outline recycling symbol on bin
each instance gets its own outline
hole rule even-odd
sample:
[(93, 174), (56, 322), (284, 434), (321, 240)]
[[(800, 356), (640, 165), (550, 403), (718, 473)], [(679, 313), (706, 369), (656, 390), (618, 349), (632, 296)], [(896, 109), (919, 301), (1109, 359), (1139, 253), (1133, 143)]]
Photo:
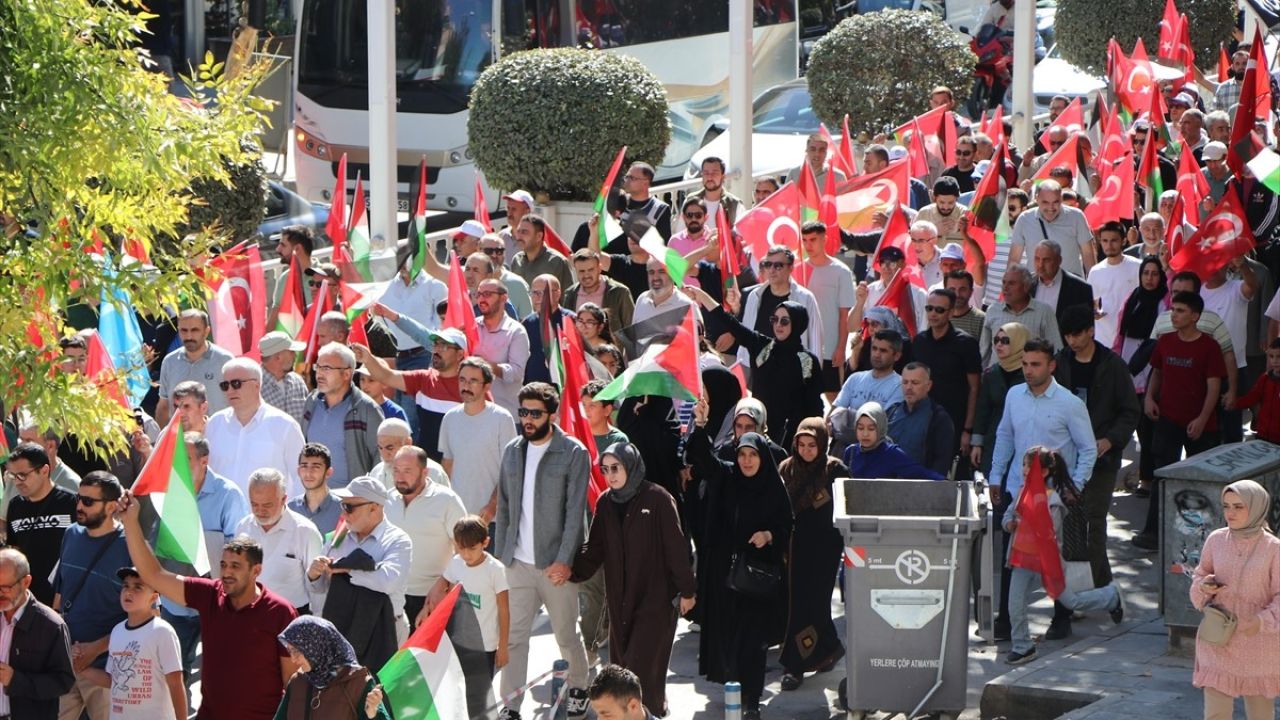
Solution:
[(931, 567), (928, 557), (919, 550), (912, 549), (902, 552), (898, 557), (894, 566), (895, 573), (901, 582), (908, 585), (915, 585), (924, 582), (930, 573)]

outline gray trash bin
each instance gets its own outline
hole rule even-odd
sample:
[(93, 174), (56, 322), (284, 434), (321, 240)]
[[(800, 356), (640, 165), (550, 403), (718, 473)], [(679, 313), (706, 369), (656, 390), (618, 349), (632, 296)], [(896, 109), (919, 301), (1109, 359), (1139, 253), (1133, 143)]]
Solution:
[(966, 707), (970, 576), (973, 537), (982, 530), (987, 508), (971, 483), (917, 480), (856, 480), (838, 483), (835, 524), (844, 537), (845, 605), (848, 650), (846, 703), (852, 719), (874, 710), (905, 712), (939, 711), (954, 716)]

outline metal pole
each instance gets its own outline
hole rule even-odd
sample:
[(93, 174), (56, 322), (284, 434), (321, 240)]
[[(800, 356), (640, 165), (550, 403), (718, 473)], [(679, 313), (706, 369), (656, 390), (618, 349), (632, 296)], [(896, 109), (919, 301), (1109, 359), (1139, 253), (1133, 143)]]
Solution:
[(1035, 16), (1036, 6), (1034, 0), (1015, 0), (1014, 57), (1012, 85), (1014, 137), (1014, 143), (1023, 152), (1029, 152), (1033, 143), (1033, 129), (1034, 101), (1032, 80), (1035, 63), (1034, 42), (1036, 30)]
[[(183, 19), (184, 29), (184, 42), (183, 55), (192, 68), (197, 67), (203, 59), (206, 48), (205, 35), (205, 1), (187, 0), (184, 6), (184, 15)], [(179, 73), (189, 71), (178, 62), (174, 70)]]
[(753, 3), (748, 0), (730, 0), (729, 34), (730, 60), (730, 90), (729, 113), (731, 146), (729, 153), (731, 163), (730, 176), (726, 180), (727, 189), (739, 198), (751, 198), (753, 171), (751, 147), (753, 86)]
[(368, 2), (367, 7), (368, 45), (369, 165), (368, 182), (370, 203), (368, 207), (372, 246), (379, 249), (393, 246), (399, 239), (396, 219), (397, 203), (396, 113), (397, 102), (395, 68), (395, 4), (390, 2)]

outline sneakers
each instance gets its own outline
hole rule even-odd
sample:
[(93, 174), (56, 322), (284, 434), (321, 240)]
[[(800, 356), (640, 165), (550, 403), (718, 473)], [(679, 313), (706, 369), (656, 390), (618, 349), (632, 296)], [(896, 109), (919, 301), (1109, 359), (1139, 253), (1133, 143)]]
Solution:
[(794, 674), (788, 672), (783, 674), (781, 678), (781, 689), (784, 691), (792, 691), (798, 689), (803, 683), (803, 676)]
[(585, 718), (589, 705), (587, 692), (583, 689), (572, 688), (568, 691), (568, 695), (566, 703), (566, 710), (568, 718)]
[(1116, 590), (1117, 594), (1117, 606), (1109, 611), (1110, 618), (1113, 620), (1114, 624), (1118, 625), (1122, 623), (1125, 615), (1125, 602), (1124, 595), (1117, 586)]
[(1131, 540), (1132, 545), (1137, 548), (1144, 551), (1155, 552), (1158, 548), (1158, 538), (1156, 534), (1152, 533), (1138, 533), (1133, 536)]
[(1059, 622), (1051, 622), (1044, 636), (1045, 640), (1062, 640), (1072, 635), (1072, 628), (1070, 620), (1066, 620)]
[(522, 720), (519, 711), (505, 706), (499, 711), (498, 720)]
[(1029, 662), (1036, 658), (1036, 650), (1033, 646), (1027, 653), (1019, 653), (1015, 651), (1010, 651), (1005, 659), (1005, 663), (1009, 665), (1017, 665)]

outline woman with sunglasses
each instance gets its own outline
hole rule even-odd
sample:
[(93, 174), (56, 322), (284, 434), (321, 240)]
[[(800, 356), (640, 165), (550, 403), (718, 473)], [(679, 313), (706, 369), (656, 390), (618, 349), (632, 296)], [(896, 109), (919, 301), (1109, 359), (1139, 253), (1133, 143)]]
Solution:
[(696, 582), (688, 560), (688, 547), (683, 535), (675, 502), (669, 493), (660, 486), (646, 480), (644, 462), (636, 445), (623, 442), (611, 444), (600, 456), (600, 465), (609, 489), (599, 497), (588, 538), (573, 563), (572, 582), (584, 582), (603, 568), (609, 617), (609, 660), (634, 672), (640, 678), (645, 706), (657, 717), (667, 716), (665, 683), (679, 615), (686, 613), (695, 606)]
[(709, 321), (718, 321), (751, 356), (750, 390), (768, 409), (773, 420), (770, 438), (783, 447), (789, 447), (795, 430), (803, 418), (823, 415), (823, 399), (822, 362), (803, 347), (802, 340), (811, 320), (808, 312), (802, 304), (786, 301), (777, 306), (770, 317), (772, 337), (756, 332), (725, 311), (722, 306), (702, 289), (687, 286), (685, 290), (709, 313)]

